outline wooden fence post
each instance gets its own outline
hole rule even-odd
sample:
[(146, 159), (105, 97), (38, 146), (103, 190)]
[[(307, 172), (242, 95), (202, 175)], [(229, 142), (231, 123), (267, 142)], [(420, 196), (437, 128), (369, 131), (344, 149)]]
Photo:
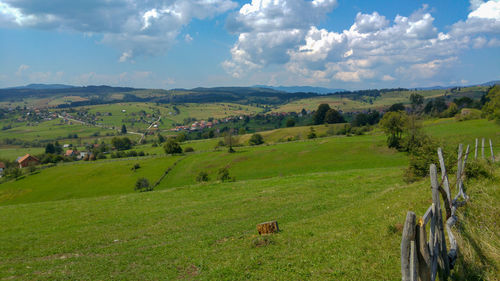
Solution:
[(477, 160), (478, 152), (478, 138), (476, 138), (475, 141), (475, 154), (474, 159)]
[(431, 270), (431, 260), (429, 252), (429, 248), (427, 242), (427, 236), (424, 219), (422, 218), (418, 222), (416, 229), (416, 243), (418, 263), (418, 280), (423, 281), (431, 281), (431, 276), (430, 274)]
[(493, 149), (492, 141), (493, 140), (489, 139), (490, 149), (491, 154), (491, 158), (492, 162), (495, 162), (494, 152)]
[(482, 159), (485, 159), (484, 150), (485, 144), (485, 140), (486, 139), (482, 138), (482, 142), (481, 155)]
[(416, 216), (414, 212), (409, 211), (407, 214), (404, 226), (401, 244), (401, 266), (402, 280), (407, 281), (416, 280), (417, 278), (416, 272), (418, 271), (418, 264), (416, 264), (417, 260), (414, 255), (416, 251), (411, 252), (411, 245), (415, 240), (416, 220)]
[(440, 280), (447, 280), (449, 273), (449, 264), (446, 246), (446, 239), (444, 233), (442, 214), (440, 205), (439, 186), (437, 175), (437, 170), (435, 165), (431, 163), (430, 168), (430, 174), (432, 189), (432, 199), (435, 206), (436, 225), (434, 226), (437, 228), (436, 235), (436, 243), (435, 245), (437, 249), (435, 253), (440, 270)]
[(460, 191), (459, 187), (459, 183), (461, 176), (462, 167), (463, 161), (462, 155), (463, 149), (463, 144), (460, 143), (459, 145), (458, 152), (457, 169), (456, 178), (457, 176), (456, 183), (456, 187), (457, 191)]
[(443, 188), (439, 188), (440, 192), (444, 191), (445, 194), (442, 194), (445, 204), (445, 208), (447, 216), (447, 220), (451, 215), (451, 194), (450, 190), (448, 177), (443, 156), (442, 150), (439, 146), (438, 151), (438, 156), (440, 164), (444, 189)]

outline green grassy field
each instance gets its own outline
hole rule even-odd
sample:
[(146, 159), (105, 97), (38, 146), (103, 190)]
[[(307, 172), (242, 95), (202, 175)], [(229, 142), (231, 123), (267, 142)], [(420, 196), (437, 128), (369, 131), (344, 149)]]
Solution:
[[(2, 224), (0, 242), (0, 279), (73, 280), (146, 280), (169, 279), (234, 280), (400, 280), (399, 251), (401, 235), (399, 228), (409, 209), (422, 216), (431, 201), (428, 179), (407, 185), (402, 176), (407, 160), (407, 154), (386, 149), (385, 136), (376, 131), (369, 135), (348, 137), (338, 136), (302, 141), (239, 147), (231, 154), (226, 150), (192, 153), (180, 156), (83, 162), (44, 169), (33, 175), (0, 185), (0, 220)], [(481, 216), (476, 207), (471, 209), (473, 217), (464, 219), (463, 227), (472, 236), (459, 236), (459, 242), (467, 250), (454, 273), (458, 280), (493, 280), (500, 261), (498, 255), (500, 226), (489, 216)], [(499, 125), (485, 120), (457, 121), (449, 119), (424, 121), (425, 129), (429, 134), (455, 143), (459, 141), (472, 142), (479, 134), (500, 143)], [(498, 202), (500, 183), (497, 178), (486, 182), (471, 182), (466, 185), (471, 198), (485, 198), (481, 206), (492, 210), (492, 216), (499, 212), (492, 202)], [(176, 165), (153, 192), (135, 193), (132, 188), (139, 177), (146, 177), (153, 183), (177, 160)], [(276, 219), (282, 232), (269, 236), (258, 236), (255, 227), (257, 223)], [(265, 139), (272, 142), (310, 127), (279, 130), (263, 133)], [(215, 179), (220, 167), (227, 167), (237, 181), (222, 183)], [(212, 147), (217, 139), (187, 143), (183, 146)], [(209, 173), (210, 181), (202, 184), (195, 183), (195, 177), (201, 170)], [(476, 231), (477, 222), (487, 227), (487, 231)], [(135, 172), (130, 169), (137, 162), (142, 167)], [(485, 261), (478, 272), (472, 267)], [(467, 217), (468, 212), (459, 215)]]

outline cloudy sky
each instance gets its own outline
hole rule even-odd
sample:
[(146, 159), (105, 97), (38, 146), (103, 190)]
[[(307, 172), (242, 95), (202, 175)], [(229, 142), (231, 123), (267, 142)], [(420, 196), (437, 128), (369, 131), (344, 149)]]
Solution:
[(464, 85), (500, 79), (500, 0), (480, 1), (443, 0), (437, 1), (403, 0), (388, 1), (356, 0), (160, 0), (0, 0), (0, 88), (33, 83), (61, 83), (77, 85), (103, 84), (152, 88), (167, 88), (207, 86), (246, 86), (258, 84), (277, 85), (308, 85), (352, 89), (446, 85)]

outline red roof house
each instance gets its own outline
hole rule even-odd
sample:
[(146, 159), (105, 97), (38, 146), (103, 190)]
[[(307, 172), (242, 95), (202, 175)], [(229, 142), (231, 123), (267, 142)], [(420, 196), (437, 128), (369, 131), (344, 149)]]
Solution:
[(19, 167), (22, 168), (32, 165), (36, 165), (39, 164), (39, 159), (29, 154), (25, 154), (27, 155), (18, 158), (17, 161), (19, 163)]

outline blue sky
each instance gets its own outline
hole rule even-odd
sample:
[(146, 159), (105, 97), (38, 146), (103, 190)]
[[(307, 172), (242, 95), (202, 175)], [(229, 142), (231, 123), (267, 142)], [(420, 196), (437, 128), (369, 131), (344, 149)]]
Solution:
[(308, 85), (352, 89), (446, 85), (464, 85), (500, 79), (500, 0), (472, 1), (445, 0), (428, 2), (413, 0), (388, 1), (334, 0), (262, 0), (244, 1), (222, 0), (176, 0), (154, 1), (119, 0), (78, 0), (72, 1), (0, 0), (0, 88), (33, 83), (62, 83), (76, 85), (92, 85), (101, 84), (153, 88), (189, 88), (201, 86), (246, 86), (258, 84), (279, 85)]

